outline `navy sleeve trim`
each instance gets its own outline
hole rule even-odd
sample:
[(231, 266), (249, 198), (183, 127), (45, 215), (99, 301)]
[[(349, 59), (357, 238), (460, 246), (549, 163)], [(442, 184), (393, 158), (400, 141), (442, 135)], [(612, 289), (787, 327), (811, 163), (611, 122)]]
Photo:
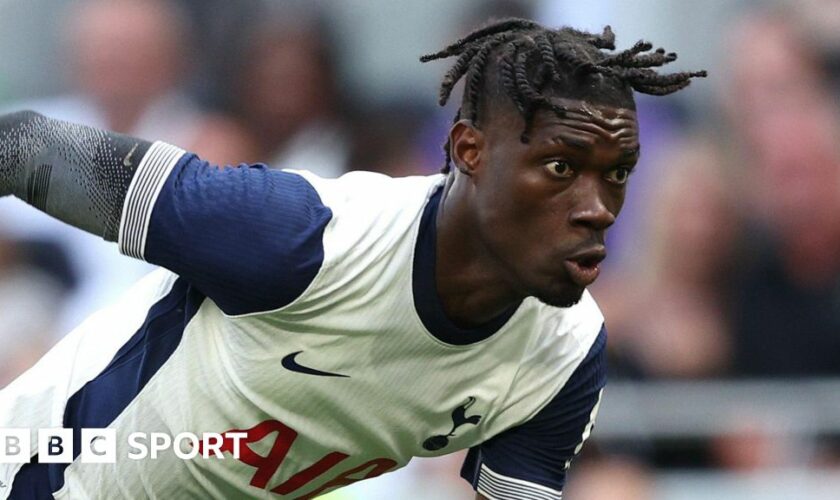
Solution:
[(127, 193), (122, 212), (118, 241), (120, 252), (128, 256), (145, 260), (144, 252), (152, 210), (170, 172), (184, 155), (185, 151), (174, 146), (159, 141), (154, 143), (143, 157), (132, 180)]
[(603, 326), (588, 353), (558, 394), (529, 421), (510, 429), (471, 449), (468, 454), (460, 474), (472, 484), (475, 489), (489, 498), (499, 500), (539, 499), (559, 499), (565, 482), (566, 470), (570, 467), (572, 459), (581, 451), (583, 444), (592, 432), (606, 381), (606, 331)]

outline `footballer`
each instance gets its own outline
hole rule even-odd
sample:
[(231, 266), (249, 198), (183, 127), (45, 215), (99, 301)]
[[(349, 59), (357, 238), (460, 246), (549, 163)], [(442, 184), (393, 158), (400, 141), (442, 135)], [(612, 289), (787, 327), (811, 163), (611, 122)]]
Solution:
[[(605, 331), (601, 312), (587, 290), (605, 257), (605, 233), (621, 211), (628, 179), (640, 153), (633, 91), (660, 96), (680, 90), (705, 72), (661, 74), (654, 69), (677, 58), (643, 41), (617, 52), (610, 28), (597, 35), (568, 28), (549, 29), (528, 20), (508, 19), (487, 25), (422, 61), (456, 57), (441, 86), (440, 102), (445, 105), (457, 81), (465, 81), (461, 105), (446, 141), (444, 170), (438, 175), (397, 178), (362, 171), (327, 180), (304, 171), (278, 171), (259, 165), (219, 168), (171, 144), (152, 142), (21, 112), (0, 117), (0, 196), (12, 195), (71, 225), (118, 243), (119, 251), (161, 267), (65, 337), (32, 368), (0, 392), (0, 428), (32, 429), (30, 462), (0, 465), (0, 499), (227, 498), (305, 499), (398, 469), (417, 456), (435, 456), (470, 449), (460, 474), (474, 486), (478, 499), (560, 499), (569, 464), (592, 430), (605, 383)], [(238, 436), (217, 444), (224, 458), (181, 460), (172, 452), (147, 460), (130, 460), (118, 452), (113, 463), (82, 463), (79, 453), (82, 428), (113, 428), (119, 445), (133, 432)], [(39, 461), (35, 431), (48, 428), (72, 429), (75, 440), (71, 464)]]

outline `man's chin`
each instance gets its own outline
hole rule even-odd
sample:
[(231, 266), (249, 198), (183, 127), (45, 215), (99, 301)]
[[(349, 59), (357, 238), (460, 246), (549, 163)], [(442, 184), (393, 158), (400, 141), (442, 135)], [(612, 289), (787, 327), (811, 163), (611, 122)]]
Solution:
[(543, 293), (533, 295), (541, 302), (552, 307), (567, 308), (576, 305), (581, 299), (585, 288), (574, 286), (567, 286), (561, 291), (555, 291), (552, 293)]

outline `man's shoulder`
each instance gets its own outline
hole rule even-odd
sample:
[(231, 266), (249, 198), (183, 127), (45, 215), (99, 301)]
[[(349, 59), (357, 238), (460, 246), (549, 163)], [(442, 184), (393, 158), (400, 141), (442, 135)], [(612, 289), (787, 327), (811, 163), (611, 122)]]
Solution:
[[(534, 307), (536, 321), (538, 328), (526, 354), (521, 372), (522, 378), (532, 377), (538, 379), (564, 381), (583, 360), (596, 343), (599, 337), (605, 336), (604, 317), (595, 300), (589, 292), (585, 291), (578, 303), (570, 307), (559, 308), (540, 303), (534, 299), (527, 299), (538, 303)], [(564, 384), (547, 384), (553, 387), (552, 391), (556, 391)]]
[[(323, 206), (330, 211), (329, 220), (323, 228), (320, 240), (323, 250), (323, 260), (317, 275), (296, 305), (303, 307), (317, 306), (322, 307), (353, 297), (385, 296), (403, 288), (402, 280), (411, 273), (412, 258), (422, 214), (431, 196), (443, 181), (443, 175), (395, 178), (372, 172), (354, 171), (337, 178), (327, 179), (305, 171), (290, 171), (303, 177), (314, 188)], [(376, 295), (370, 292), (376, 288)]]
[(508, 398), (500, 407), (499, 424), (502, 429), (519, 425), (529, 420), (552, 400), (565, 386), (590, 353), (600, 345), (599, 339), (605, 340), (604, 318), (594, 299), (585, 291), (580, 301), (573, 306), (562, 308), (546, 305), (533, 298), (526, 299), (526, 309), (517, 324), (520, 328), (530, 328), (528, 345), (519, 359), (516, 375), (512, 381)]
[(545, 342), (551, 342), (561, 338), (569, 337), (573, 338), (583, 346), (591, 344), (604, 325), (604, 316), (596, 301), (589, 291), (584, 291), (579, 302), (569, 307), (557, 307), (545, 304), (534, 298), (526, 299), (530, 302), (529, 307), (533, 310), (532, 314), (539, 318), (540, 327), (537, 333), (542, 341), (536, 344), (537, 348)]
[(381, 252), (410, 239), (428, 201), (445, 177), (440, 175), (393, 178), (382, 174), (355, 170), (335, 179), (326, 179), (305, 171), (297, 171), (316, 191), (323, 205), (330, 210), (332, 216), (324, 231), (323, 242), (328, 266), (331, 259), (346, 259), (362, 252)]
[(335, 178), (325, 178), (305, 170), (285, 170), (302, 176), (317, 192), (325, 205), (333, 209), (351, 206), (362, 206), (397, 209), (411, 203), (423, 202), (430, 196), (436, 186), (440, 185), (446, 177), (441, 175), (394, 177), (379, 173), (367, 171), (352, 171)]

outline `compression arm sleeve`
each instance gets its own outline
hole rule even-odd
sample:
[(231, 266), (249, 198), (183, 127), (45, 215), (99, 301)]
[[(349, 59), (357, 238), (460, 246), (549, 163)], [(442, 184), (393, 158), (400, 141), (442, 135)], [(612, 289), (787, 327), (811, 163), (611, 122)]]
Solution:
[(151, 146), (149, 142), (127, 136), (48, 118), (33, 112), (24, 111), (0, 117), (0, 197), (11, 194), (58, 219), (110, 241), (117, 241), (124, 201), (138, 164)]

